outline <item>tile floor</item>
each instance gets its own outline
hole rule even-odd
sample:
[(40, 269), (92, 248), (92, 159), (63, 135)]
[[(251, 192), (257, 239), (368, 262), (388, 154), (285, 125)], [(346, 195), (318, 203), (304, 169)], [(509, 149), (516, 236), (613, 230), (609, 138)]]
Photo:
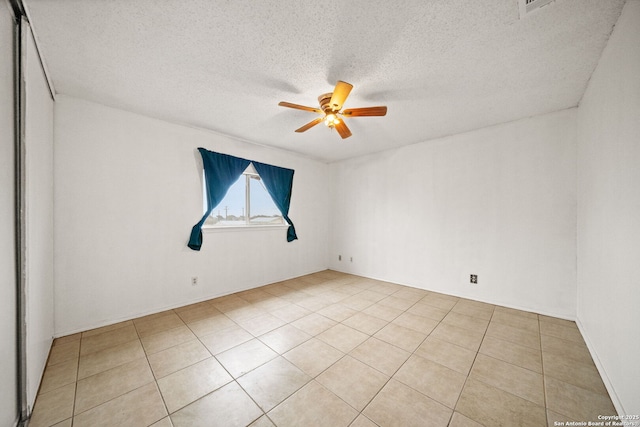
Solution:
[(577, 327), (573, 322), (331, 271), (326, 271), (57, 339), (52, 349), (29, 427), (50, 426), (248, 426), (403, 426), (553, 426), (555, 421), (585, 421), (616, 412)]

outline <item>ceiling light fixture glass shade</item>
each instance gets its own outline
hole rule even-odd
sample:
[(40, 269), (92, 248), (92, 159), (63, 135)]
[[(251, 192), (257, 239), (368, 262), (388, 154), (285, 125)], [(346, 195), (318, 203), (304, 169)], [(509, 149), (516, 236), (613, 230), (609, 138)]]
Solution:
[(327, 114), (324, 119), (326, 126), (331, 127), (336, 125), (340, 123), (340, 122), (336, 115), (332, 113), (328, 114)]

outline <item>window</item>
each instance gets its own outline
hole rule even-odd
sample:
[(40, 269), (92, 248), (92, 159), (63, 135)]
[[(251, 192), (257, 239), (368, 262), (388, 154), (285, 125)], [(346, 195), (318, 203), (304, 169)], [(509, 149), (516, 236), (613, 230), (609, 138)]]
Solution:
[[(274, 203), (255, 168), (250, 164), (236, 182), (231, 186), (222, 200), (214, 209), (205, 222), (205, 226), (218, 227), (270, 226), (286, 224), (282, 215)], [(204, 196), (206, 210), (206, 188)]]

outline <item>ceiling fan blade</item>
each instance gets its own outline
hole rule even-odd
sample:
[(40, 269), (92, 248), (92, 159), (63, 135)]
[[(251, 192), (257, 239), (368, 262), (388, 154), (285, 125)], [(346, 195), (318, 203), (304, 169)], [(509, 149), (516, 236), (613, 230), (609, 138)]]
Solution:
[(342, 115), (350, 117), (367, 116), (385, 116), (387, 112), (387, 106), (376, 106), (374, 107), (369, 107), (349, 109), (342, 111)]
[(339, 111), (342, 107), (348, 96), (353, 87), (352, 85), (343, 81), (338, 81), (334, 90), (331, 97), (330, 104), (331, 108), (335, 111)]
[(351, 132), (343, 120), (341, 120), (336, 124), (334, 126), (335, 128), (340, 135), (343, 139), (350, 137), (352, 134)]
[(324, 118), (320, 117), (308, 123), (296, 130), (294, 131), (299, 133), (304, 132), (314, 126), (323, 121), (323, 119)]
[(309, 107), (301, 105), (291, 103), (282, 101), (277, 105), (281, 106), (296, 109), (307, 111), (315, 112), (318, 113), (323, 114), (323, 111), (317, 108)]

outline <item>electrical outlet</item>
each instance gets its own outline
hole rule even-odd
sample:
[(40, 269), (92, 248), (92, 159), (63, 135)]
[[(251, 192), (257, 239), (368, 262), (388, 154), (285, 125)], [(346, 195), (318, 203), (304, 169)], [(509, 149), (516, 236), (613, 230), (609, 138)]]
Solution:
[(470, 283), (473, 284), (478, 284), (478, 276), (475, 274), (471, 274), (470, 277)]
[(197, 286), (198, 284), (198, 278), (199, 277), (195, 276), (191, 278), (191, 285), (193, 286)]
[(342, 256), (340, 255), (338, 255), (338, 260), (341, 261), (342, 260)]

